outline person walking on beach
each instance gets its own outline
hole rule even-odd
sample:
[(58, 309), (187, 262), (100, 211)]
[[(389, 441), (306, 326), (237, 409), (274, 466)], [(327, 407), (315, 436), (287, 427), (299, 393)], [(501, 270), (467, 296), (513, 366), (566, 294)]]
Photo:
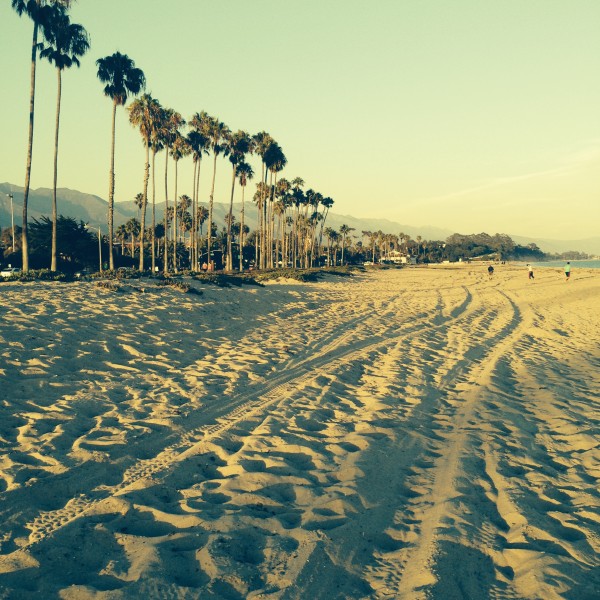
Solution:
[(570, 278), (571, 269), (570, 262), (567, 262), (564, 268), (564, 270), (567, 283), (568, 282)]
[(535, 278), (534, 277), (533, 268), (531, 264), (527, 264), (528, 272), (528, 277), (530, 280)]
[(494, 267), (491, 265), (488, 266), (488, 271), (489, 279), (492, 279), (494, 272)]

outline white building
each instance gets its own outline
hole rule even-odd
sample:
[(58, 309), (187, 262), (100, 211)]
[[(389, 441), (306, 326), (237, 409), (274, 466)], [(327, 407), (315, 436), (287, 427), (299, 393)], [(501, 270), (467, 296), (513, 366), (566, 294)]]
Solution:
[(404, 254), (396, 250), (392, 250), (385, 255), (381, 257), (381, 262), (384, 263), (388, 262), (396, 264), (416, 264), (416, 257)]

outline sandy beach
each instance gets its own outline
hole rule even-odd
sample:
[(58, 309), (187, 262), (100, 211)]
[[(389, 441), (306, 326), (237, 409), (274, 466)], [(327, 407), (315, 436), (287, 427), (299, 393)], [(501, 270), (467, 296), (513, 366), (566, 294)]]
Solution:
[(600, 270), (576, 270), (567, 284), (560, 269), (537, 269), (531, 282), (524, 266), (498, 265), (491, 281), (483, 264), (378, 271), (306, 284), (289, 282), (226, 289), (194, 283), (200, 296), (133, 279), (112, 292), (93, 283), (0, 283), (0, 598), (120, 599), (124, 598), (235, 599), (595, 599), (600, 597)]

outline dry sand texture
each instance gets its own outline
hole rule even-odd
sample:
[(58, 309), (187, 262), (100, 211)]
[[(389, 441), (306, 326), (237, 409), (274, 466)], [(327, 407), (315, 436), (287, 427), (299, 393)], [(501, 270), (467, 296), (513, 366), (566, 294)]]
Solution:
[(600, 271), (575, 271), (569, 284), (556, 269), (538, 269), (532, 283), (523, 267), (498, 266), (491, 282), (483, 265), (466, 267), (393, 270), (311, 284), (286, 284), (228, 289), (205, 288), (201, 297), (138, 282), (123, 286), (119, 293), (100, 289), (93, 284), (0, 284), (0, 444), (0, 598), (119, 599), (123, 598), (282, 599), (597, 599), (600, 588), (599, 396), (600, 392)]

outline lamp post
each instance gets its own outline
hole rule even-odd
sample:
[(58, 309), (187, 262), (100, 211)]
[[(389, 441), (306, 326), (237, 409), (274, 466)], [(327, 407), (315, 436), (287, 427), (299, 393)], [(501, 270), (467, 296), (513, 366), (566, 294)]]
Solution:
[(15, 238), (14, 221), (13, 200), (13, 193), (8, 193), (10, 194), (6, 194), (9, 199), (10, 197), (11, 207), (11, 216), (12, 236), (12, 251), (14, 254), (15, 250)]

